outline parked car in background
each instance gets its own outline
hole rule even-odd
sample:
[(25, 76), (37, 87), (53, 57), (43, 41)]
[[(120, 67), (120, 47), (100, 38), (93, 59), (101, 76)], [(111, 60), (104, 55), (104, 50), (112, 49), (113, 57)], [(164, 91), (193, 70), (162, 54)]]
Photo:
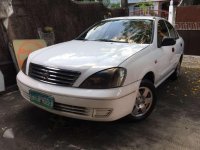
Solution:
[(170, 76), (175, 80), (180, 74), (180, 70), (184, 47), (184, 42), (172, 25), (165, 19), (157, 17), (145, 17), (140, 16), (136, 17), (123, 17), (104, 20), (94, 25), (84, 32), (74, 40), (47, 47), (30, 54), (26, 62), (24, 62), (22, 69), (17, 76), (17, 83), (21, 93), (24, 98), (36, 106), (53, 113), (69, 117), (88, 120), (101, 121), (112, 121), (127, 116), (133, 120), (141, 120), (150, 115), (154, 108), (156, 103), (156, 88)]

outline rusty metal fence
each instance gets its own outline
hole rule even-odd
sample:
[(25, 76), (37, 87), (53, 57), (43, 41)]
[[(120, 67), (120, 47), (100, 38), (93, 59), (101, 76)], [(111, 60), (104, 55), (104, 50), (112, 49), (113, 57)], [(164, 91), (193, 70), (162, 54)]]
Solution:
[(129, 12), (129, 16), (156, 16), (161, 17), (167, 19), (168, 17), (168, 12), (163, 10), (156, 10), (149, 9), (145, 10), (141, 10), (131, 11)]

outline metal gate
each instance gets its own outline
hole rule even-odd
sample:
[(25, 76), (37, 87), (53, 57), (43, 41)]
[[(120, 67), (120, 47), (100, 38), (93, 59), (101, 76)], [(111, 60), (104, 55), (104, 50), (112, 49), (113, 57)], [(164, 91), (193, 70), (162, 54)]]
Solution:
[(185, 44), (185, 54), (192, 55), (199, 55), (200, 57), (200, 48), (199, 44), (200, 38), (200, 7), (198, 6), (185, 6), (183, 7), (178, 7), (176, 10), (176, 28), (184, 40)]

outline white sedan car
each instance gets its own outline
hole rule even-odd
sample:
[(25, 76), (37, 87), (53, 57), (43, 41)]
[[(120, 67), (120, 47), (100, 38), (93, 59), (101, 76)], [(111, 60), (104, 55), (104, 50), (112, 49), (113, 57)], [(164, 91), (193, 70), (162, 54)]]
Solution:
[(157, 17), (140, 17), (123, 17), (104, 20), (94, 25), (84, 32), (74, 40), (47, 47), (32, 53), (24, 63), (22, 69), (17, 76), (17, 83), (22, 96), (32, 104), (45, 110), (56, 114), (74, 118), (97, 121), (112, 121), (127, 116), (133, 120), (141, 120), (150, 115), (156, 103), (156, 88), (165, 80), (170, 76), (175, 79), (179, 76), (184, 47), (184, 42), (172, 25), (165, 19)]

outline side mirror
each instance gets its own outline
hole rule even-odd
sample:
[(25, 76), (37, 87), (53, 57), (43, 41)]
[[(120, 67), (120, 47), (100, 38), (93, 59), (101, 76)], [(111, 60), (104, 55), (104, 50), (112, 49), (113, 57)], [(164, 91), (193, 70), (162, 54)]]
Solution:
[(172, 38), (165, 38), (162, 40), (162, 44), (160, 45), (165, 46), (171, 46), (176, 44), (176, 40)]

